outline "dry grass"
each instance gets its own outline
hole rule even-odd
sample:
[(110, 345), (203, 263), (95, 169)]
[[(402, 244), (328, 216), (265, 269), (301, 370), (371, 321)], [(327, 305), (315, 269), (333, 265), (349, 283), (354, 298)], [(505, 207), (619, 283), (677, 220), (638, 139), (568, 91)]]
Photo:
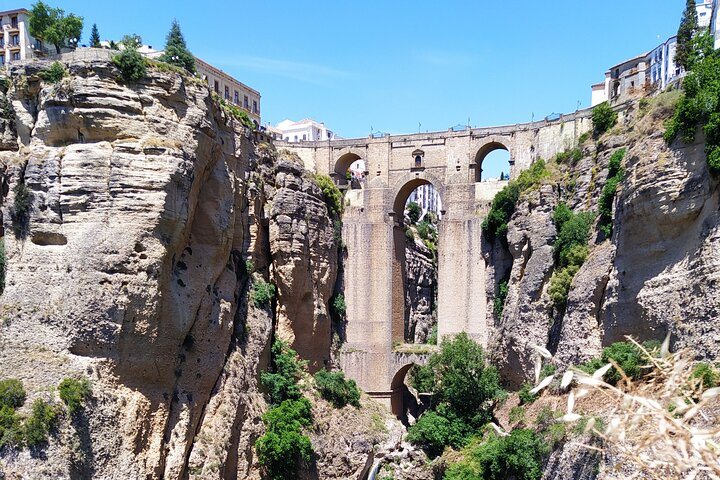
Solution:
[[(682, 479), (709, 478), (720, 479), (720, 428), (718, 424), (720, 388), (705, 389), (699, 379), (692, 377), (693, 365), (689, 352), (668, 353), (668, 339), (664, 344), (659, 358), (653, 356), (633, 340), (628, 339), (645, 353), (651, 373), (640, 382), (633, 382), (615, 365), (608, 364), (591, 375), (575, 370), (569, 370), (563, 377), (562, 386), (575, 382), (576, 387), (570, 391), (567, 401), (567, 412), (560, 420), (571, 423), (581, 420), (582, 416), (575, 413), (575, 401), (593, 392), (602, 397), (609, 410), (604, 428), (596, 427), (594, 418), (587, 419), (586, 433), (591, 431), (604, 440), (614, 455), (619, 455), (629, 464), (635, 464), (635, 473), (627, 478)], [(616, 387), (601, 380), (612, 365), (622, 372), (623, 380)]]

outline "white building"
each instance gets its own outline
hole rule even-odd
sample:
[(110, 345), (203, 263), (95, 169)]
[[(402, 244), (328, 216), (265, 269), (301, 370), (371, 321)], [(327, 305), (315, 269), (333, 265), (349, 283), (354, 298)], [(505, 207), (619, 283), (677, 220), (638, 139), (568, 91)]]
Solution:
[(42, 43), (33, 38), (29, 33), (29, 11), (25, 9), (17, 9), (0, 12), (0, 68), (10, 62), (28, 59), (33, 57), (35, 50), (42, 51)]
[(416, 203), (420, 206), (422, 211), (421, 218), (429, 211), (435, 213), (440, 219), (442, 208), (442, 203), (439, 194), (432, 184), (426, 184), (418, 187), (410, 194), (405, 204), (412, 202)]
[[(662, 91), (675, 80), (684, 74), (684, 70), (675, 63), (675, 53), (677, 45), (677, 36), (673, 36), (649, 52), (620, 63), (610, 68), (605, 75), (605, 81), (591, 86), (591, 106), (610, 100), (615, 103), (622, 103), (633, 98), (655, 91)], [(710, 27), (715, 36), (714, 19), (717, 15), (717, 6), (720, 0), (704, 0), (696, 5), (700, 28)], [(716, 35), (716, 48), (720, 46)]]
[(340, 139), (331, 130), (327, 129), (323, 122), (317, 122), (311, 119), (306, 119), (296, 122), (286, 119), (272, 129), (282, 133), (282, 139), (288, 142), (317, 141)]

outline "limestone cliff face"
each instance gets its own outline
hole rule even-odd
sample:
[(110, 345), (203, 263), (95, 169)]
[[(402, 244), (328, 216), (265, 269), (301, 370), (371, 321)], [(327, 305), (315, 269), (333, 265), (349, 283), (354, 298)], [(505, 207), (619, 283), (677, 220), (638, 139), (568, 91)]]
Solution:
[[(558, 364), (576, 364), (598, 355), (603, 347), (632, 335), (640, 340), (661, 339), (670, 331), (676, 347), (690, 347), (698, 357), (717, 360), (720, 331), (713, 325), (720, 309), (720, 297), (713, 291), (718, 279), (719, 253), (718, 182), (707, 172), (702, 137), (693, 145), (674, 144), (668, 147), (662, 137), (662, 123), (669, 113), (661, 106), (644, 115), (632, 108), (627, 112), (623, 123), (597, 145), (590, 141), (583, 146), (583, 158), (568, 171), (566, 178), (574, 179), (573, 190), (566, 189), (566, 182), (547, 185), (525, 194), (509, 224), (508, 242), (513, 261), (507, 302), (490, 347), (508, 381), (515, 384), (530, 378), (535, 354), (532, 344), (548, 347)], [(628, 149), (623, 164), (625, 174), (616, 194), (612, 237), (604, 240), (593, 227), (589, 256), (572, 281), (565, 315), (554, 314), (547, 290), (554, 267), (552, 251), (557, 232), (552, 220), (553, 209), (561, 199), (576, 211), (597, 210), (598, 197), (606, 181), (609, 157), (620, 148)]]
[[(20, 378), (29, 392), (28, 405), (37, 397), (49, 396), (64, 377), (86, 375), (92, 380), (93, 399), (78, 418), (64, 417), (57, 436), (52, 438), (44, 456), (0, 454), (0, 470), (9, 478), (24, 478), (31, 472), (40, 478), (260, 478), (252, 444), (263, 429), (260, 418), (265, 406), (258, 388), (259, 372), (267, 367), (276, 309), (279, 321), (278, 334), (290, 338), (303, 354), (321, 367), (329, 354), (330, 331), (327, 306), (335, 281), (337, 254), (330, 221), (319, 189), (288, 156), (278, 155), (268, 145), (257, 146), (252, 134), (213, 103), (207, 87), (190, 77), (153, 70), (137, 84), (125, 85), (111, 61), (69, 61), (68, 74), (59, 84), (43, 84), (36, 74), (49, 65), (40, 62), (11, 68), (7, 94), (13, 113), (0, 122), (0, 157), (5, 171), (2, 206), (7, 262), (7, 286), (0, 299), (0, 377)], [(277, 284), (278, 298), (270, 307), (259, 308), (248, 298), (254, 276)], [(16, 186), (25, 185), (33, 197), (26, 219), (13, 214)]]
[(432, 315), (436, 300), (437, 275), (432, 253), (425, 245), (418, 241), (408, 241), (405, 251), (405, 272), (406, 278), (405, 299), (407, 316), (405, 338), (408, 343), (425, 343), (435, 320)]

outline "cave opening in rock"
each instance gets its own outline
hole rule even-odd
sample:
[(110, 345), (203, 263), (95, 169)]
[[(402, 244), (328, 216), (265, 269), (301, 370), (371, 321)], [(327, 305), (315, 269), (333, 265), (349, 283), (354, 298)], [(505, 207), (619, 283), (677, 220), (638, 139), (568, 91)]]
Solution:
[(443, 211), (440, 193), (429, 181), (416, 177), (401, 188), (395, 199), (394, 210), (395, 214), (392, 287), (392, 340), (394, 345), (435, 343), (437, 337), (438, 247), (440, 224)]

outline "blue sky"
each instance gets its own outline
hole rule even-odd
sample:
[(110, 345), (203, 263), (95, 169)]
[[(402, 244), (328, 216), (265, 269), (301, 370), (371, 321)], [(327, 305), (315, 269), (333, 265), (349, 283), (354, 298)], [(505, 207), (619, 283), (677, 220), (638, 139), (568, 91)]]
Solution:
[(261, 92), (262, 121), (276, 123), (284, 119), (315, 118), (345, 137), (366, 137), (371, 130), (394, 133), (444, 130), (459, 123), (483, 126), (524, 122), (558, 112), (567, 112), (590, 105), (590, 84), (601, 81), (608, 67), (650, 49), (676, 32), (685, 0), (529, 1), (380, 1), (288, 2), (284, 1), (248, 2), (219, 1), (187, 2), (125, 0), (118, 2), (68, 0), (48, 3), (85, 17), (83, 41), (87, 41), (91, 24), (97, 22), (102, 39), (119, 38), (128, 33), (139, 33), (145, 42), (161, 49), (172, 19), (178, 18), (191, 51)]

